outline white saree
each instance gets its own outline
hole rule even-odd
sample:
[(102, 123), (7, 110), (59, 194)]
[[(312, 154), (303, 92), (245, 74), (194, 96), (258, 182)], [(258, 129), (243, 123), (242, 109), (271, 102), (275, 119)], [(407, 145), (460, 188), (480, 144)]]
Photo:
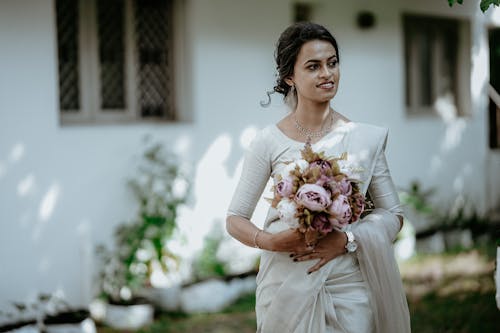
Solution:
[[(284, 333), (288, 332), (305, 333), (405, 333), (410, 332), (410, 321), (407, 303), (392, 246), (400, 227), (397, 215), (402, 215), (402, 209), (386, 163), (384, 151), (388, 133), (387, 129), (363, 123), (351, 122), (335, 128), (323, 138), (312, 146), (315, 151), (324, 151), (329, 156), (339, 156), (344, 152), (348, 152), (348, 162), (357, 172), (357, 178), (362, 179), (362, 193), (369, 192), (376, 209), (357, 223), (350, 226), (358, 244), (358, 250), (353, 254), (345, 254), (330, 261), (318, 271), (308, 275), (307, 270), (315, 261), (293, 262), (288, 253), (263, 251), (257, 280), (256, 303), (257, 333)], [(287, 162), (299, 158), (303, 143), (290, 139), (277, 126), (273, 125), (262, 130), (254, 140), (246, 155), (241, 177), (227, 214), (250, 218), (269, 178), (275, 179)], [(276, 210), (270, 206), (263, 229), (274, 234), (288, 228), (279, 218)]]

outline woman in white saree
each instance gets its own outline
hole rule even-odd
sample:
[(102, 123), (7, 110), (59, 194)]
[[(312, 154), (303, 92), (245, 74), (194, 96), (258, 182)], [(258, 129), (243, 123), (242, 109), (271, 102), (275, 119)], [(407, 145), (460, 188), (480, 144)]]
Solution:
[[(327, 333), (403, 333), (410, 332), (409, 312), (398, 268), (394, 256), (392, 244), (402, 225), (402, 210), (386, 161), (384, 152), (387, 140), (388, 129), (364, 123), (350, 121), (330, 107), (330, 101), (336, 94), (340, 77), (338, 46), (333, 36), (322, 26), (311, 23), (299, 23), (291, 26), (282, 33), (277, 45), (276, 60), (279, 74), (275, 91), (284, 95), (293, 111), (277, 124), (273, 124), (260, 131), (247, 151), (241, 177), (228, 211), (227, 231), (244, 244), (262, 249), (256, 296), (257, 333)], [(345, 230), (335, 230), (312, 245), (306, 243), (303, 235), (280, 220), (277, 209), (270, 208), (262, 231), (249, 220), (270, 176), (276, 181), (288, 162), (299, 158), (305, 143), (310, 143), (314, 151), (323, 151), (329, 156), (339, 156), (346, 151), (348, 157), (346, 169), (361, 181), (361, 193), (369, 193), (375, 207), (372, 212)]]

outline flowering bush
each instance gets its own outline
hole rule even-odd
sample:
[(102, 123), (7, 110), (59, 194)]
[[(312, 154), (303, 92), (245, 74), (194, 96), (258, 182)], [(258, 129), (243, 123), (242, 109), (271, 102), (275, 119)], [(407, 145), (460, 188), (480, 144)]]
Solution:
[(165, 150), (161, 144), (154, 144), (145, 150), (138, 168), (137, 176), (129, 180), (128, 185), (133, 192), (139, 205), (137, 217), (133, 222), (120, 225), (115, 232), (115, 251), (109, 251), (103, 246), (97, 247), (104, 264), (100, 277), (102, 295), (112, 301), (122, 303), (133, 298), (135, 291), (142, 287), (151, 283), (151, 275), (155, 269), (161, 269), (165, 274), (177, 268), (178, 258), (168, 247), (168, 242), (172, 237), (176, 227), (177, 208), (186, 201), (190, 187), (187, 175), (181, 169), (177, 156)]
[(330, 232), (335, 228), (341, 229), (351, 223), (358, 221), (365, 208), (367, 202), (359, 187), (359, 181), (352, 176), (359, 170), (348, 165), (346, 152), (337, 158), (326, 157), (323, 152), (317, 153), (313, 151), (310, 145), (306, 145), (301, 152), (301, 158), (286, 165), (278, 178), (274, 188), (274, 197), (272, 201), (272, 206), (277, 209), (281, 220), (292, 228), (296, 228), (306, 235), (306, 242), (313, 243), (319, 238)]

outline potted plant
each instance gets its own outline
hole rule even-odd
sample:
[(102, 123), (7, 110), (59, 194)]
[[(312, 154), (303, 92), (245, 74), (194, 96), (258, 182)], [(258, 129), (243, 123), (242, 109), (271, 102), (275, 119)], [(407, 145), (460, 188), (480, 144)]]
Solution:
[(12, 320), (16, 316), (12, 313), (5, 313), (4, 316), (11, 319), (11, 321), (0, 326), (0, 332), (33, 333), (95, 333), (96, 329), (95, 324), (91, 318), (88, 310), (84, 309), (74, 309), (61, 297), (54, 294), (40, 294), (36, 301), (28, 304), (14, 303), (13, 304), (17, 312), (17, 320)]
[(51, 333), (96, 333), (96, 329), (95, 324), (91, 317), (88, 309), (76, 308), (71, 307), (63, 298), (58, 296), (55, 293), (50, 295), (41, 295), (45, 297), (43, 307), (43, 328), (42, 332)]
[(37, 321), (34, 314), (30, 312), (30, 307), (24, 304), (12, 302), (13, 307), (14, 305), (15, 312), (9, 311), (0, 311), (0, 332), (13, 333), (39, 333), (40, 331)]
[[(112, 316), (108, 310), (115, 311), (117, 305), (134, 305), (133, 309), (129, 310), (136, 314), (142, 314), (152, 319), (152, 310), (146, 310), (145, 306), (148, 301), (140, 296), (146, 294), (143, 289), (154, 285), (151, 278), (154, 273), (167, 274), (177, 268), (179, 258), (169, 249), (169, 242), (172, 238), (176, 228), (177, 208), (185, 202), (188, 194), (189, 184), (187, 176), (182, 170), (177, 156), (173, 153), (168, 151), (159, 143), (150, 144), (146, 142), (147, 146), (138, 165), (136, 175), (128, 181), (128, 186), (132, 191), (138, 203), (138, 210), (136, 218), (131, 222), (120, 225), (115, 232), (115, 247), (113, 251), (108, 250), (103, 246), (97, 247), (104, 264), (100, 277), (101, 295), (111, 306), (107, 308), (105, 323), (118, 328), (126, 328), (121, 325), (117, 326), (110, 321)], [(132, 324), (130, 328), (134, 329), (148, 323), (150, 319), (145, 318), (140, 324)], [(126, 318), (132, 318), (133, 314), (126, 314)], [(124, 319), (119, 319), (123, 325)]]

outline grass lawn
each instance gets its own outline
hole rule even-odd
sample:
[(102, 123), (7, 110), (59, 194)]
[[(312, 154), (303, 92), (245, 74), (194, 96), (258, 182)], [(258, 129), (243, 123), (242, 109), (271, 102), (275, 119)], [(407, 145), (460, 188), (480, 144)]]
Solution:
[[(500, 322), (500, 313), (495, 304), (495, 294), (493, 277), (494, 265), (494, 248), (489, 247), (467, 251), (437, 255), (419, 256), (401, 264), (401, 272), (407, 293), (411, 315), (413, 333), (474, 333), (479, 332), (492, 333), (499, 332)], [(221, 313), (213, 314), (204, 314), (188, 316), (183, 314), (160, 313), (152, 326), (137, 331), (143, 333), (168, 333), (172, 332), (195, 333), (239, 333), (256, 332), (254, 307), (255, 303), (254, 295), (249, 295), (242, 298), (236, 303)], [(104, 327), (98, 327), (98, 333), (114, 333), (123, 332)]]

